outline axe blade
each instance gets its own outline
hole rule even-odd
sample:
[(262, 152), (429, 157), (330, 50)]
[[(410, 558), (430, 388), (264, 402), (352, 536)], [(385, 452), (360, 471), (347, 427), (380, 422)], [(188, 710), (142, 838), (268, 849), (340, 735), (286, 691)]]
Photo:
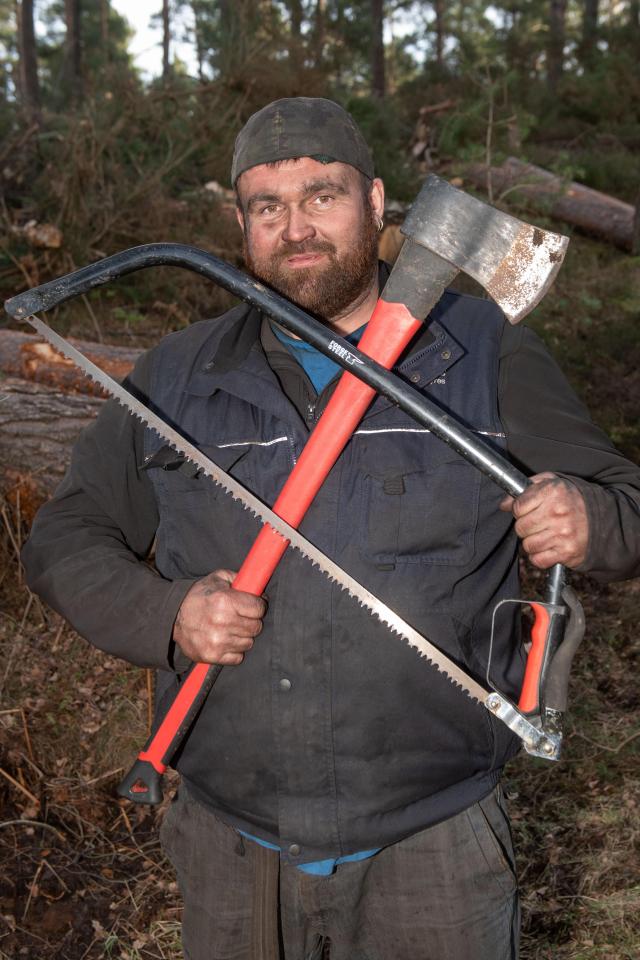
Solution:
[(512, 324), (518, 323), (545, 296), (562, 264), (569, 241), (568, 237), (547, 231), (511, 216), (450, 185), (447, 181), (432, 175), (426, 180), (401, 229), (407, 239), (420, 245), (479, 282), (500, 307)]

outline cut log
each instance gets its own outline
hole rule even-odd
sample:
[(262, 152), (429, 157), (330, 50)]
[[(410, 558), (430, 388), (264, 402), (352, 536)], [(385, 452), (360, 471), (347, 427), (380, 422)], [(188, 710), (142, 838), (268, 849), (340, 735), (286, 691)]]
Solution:
[(0, 491), (14, 503), (16, 498), (16, 490), (22, 490), (23, 501), (28, 496), (30, 501), (42, 501), (50, 494), (62, 478), (70, 459), (72, 446), (80, 433), (94, 418), (105, 401), (99, 397), (74, 393), (66, 393), (45, 385), (10, 377), (0, 380)]
[[(28, 523), (40, 503), (50, 495), (63, 476), (70, 459), (72, 446), (80, 433), (96, 416), (105, 400), (99, 388), (77, 368), (36, 336), (12, 330), (1, 330), (0, 335), (0, 491)], [(71, 340), (73, 344), (102, 369), (118, 380), (122, 380), (131, 370), (142, 350)]]
[(633, 250), (634, 224), (634, 207), (620, 200), (575, 182), (570, 182), (546, 170), (510, 157), (499, 168), (478, 164), (467, 165), (464, 169), (465, 179), (477, 187), (488, 192), (488, 177), (491, 184), (491, 191), (495, 199), (507, 196), (534, 210), (540, 211), (574, 226), (581, 231), (604, 240), (627, 252)]
[[(12, 330), (0, 330), (0, 372), (26, 381), (45, 384), (63, 392), (101, 395), (101, 390), (70, 361), (58, 353), (47, 343), (42, 341), (38, 336)], [(115, 379), (121, 380), (128, 374), (143, 350), (100, 344), (68, 338), (70, 342), (98, 366)]]

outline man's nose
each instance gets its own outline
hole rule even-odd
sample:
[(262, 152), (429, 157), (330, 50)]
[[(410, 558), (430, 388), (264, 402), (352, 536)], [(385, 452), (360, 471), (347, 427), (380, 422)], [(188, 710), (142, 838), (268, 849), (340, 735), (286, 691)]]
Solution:
[(284, 241), (298, 243), (315, 236), (315, 229), (304, 210), (294, 208), (289, 209), (287, 218), (282, 237)]

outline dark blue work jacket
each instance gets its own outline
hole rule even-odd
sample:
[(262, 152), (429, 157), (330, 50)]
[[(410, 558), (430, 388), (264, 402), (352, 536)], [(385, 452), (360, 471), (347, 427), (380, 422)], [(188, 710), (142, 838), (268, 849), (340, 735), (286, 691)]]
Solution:
[[(279, 844), (293, 863), (315, 860), (388, 844), (456, 813), (488, 793), (516, 745), (509, 731), (294, 551), (288, 551), (266, 589), (269, 605), (263, 631), (242, 666), (224, 669), (180, 753), (177, 766), (193, 793), (234, 825)], [(489, 649), (491, 615), (497, 600), (517, 595), (516, 544), (510, 516), (497, 509), (504, 493), (446, 445), (382, 397), (376, 398), (310, 508), (300, 528), (303, 534), (476, 678), (484, 680)], [(156, 408), (215, 461), (269, 505), (274, 501), (309, 437), (308, 429), (283, 392), (261, 346), (257, 312), (241, 306), (218, 321), (206, 321), (166, 338), (152, 353), (151, 396)], [(492, 303), (448, 292), (431, 315), (431, 341), (419, 340), (400, 363), (398, 372), (495, 445), (504, 445), (497, 407), (498, 348), (504, 318)], [(219, 567), (237, 570), (260, 528), (255, 519), (214, 484), (186, 469), (150, 469), (160, 513), (156, 552), (156, 567), (168, 579), (198, 578)], [(493, 645), (492, 679), (501, 690), (514, 696), (522, 676), (522, 654), (510, 613), (499, 618)], [(144, 453), (153, 457), (161, 441), (149, 430)]]

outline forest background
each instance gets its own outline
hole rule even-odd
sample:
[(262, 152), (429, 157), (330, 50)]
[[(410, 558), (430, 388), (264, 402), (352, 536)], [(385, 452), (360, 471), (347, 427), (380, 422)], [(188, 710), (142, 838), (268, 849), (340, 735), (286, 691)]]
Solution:
[[(332, 97), (352, 111), (370, 143), (389, 198), (386, 222), (398, 224), (427, 172), (435, 172), (514, 213), (573, 236), (568, 257), (553, 289), (529, 319), (560, 360), (571, 382), (623, 453), (640, 461), (640, 290), (637, 213), (626, 245), (587, 235), (553, 218), (553, 203), (535, 206), (515, 187), (493, 189), (491, 178), (472, 179), (473, 168), (500, 165), (509, 155), (638, 208), (640, 184), (640, 0), (512, 0), (506, 3), (315, 0), (158, 0), (157, 21), (163, 36), (162, 71), (152, 80), (142, 80), (128, 52), (131, 28), (106, 0), (0, 0), (0, 292), (4, 298), (132, 245), (161, 240), (191, 243), (241, 265), (241, 246), (227, 180), (234, 137), (247, 116), (274, 98), (299, 95)], [(20, 498), (26, 475), (0, 470), (0, 691), (0, 959), (179, 958), (179, 901), (173, 877), (157, 846), (158, 811), (130, 807), (115, 798), (114, 786), (147, 736), (151, 697), (150, 676), (94, 651), (24, 587), (17, 558), (33, 505)], [(640, 953), (638, 686), (640, 583), (603, 585), (575, 577), (587, 609), (588, 634), (575, 666), (564, 762), (558, 767), (522, 758), (510, 766), (507, 779), (524, 895), (524, 960), (636, 960)], [(229, 307), (230, 295), (186, 271), (163, 269), (134, 274), (55, 311), (49, 319), (60, 332), (109, 345), (143, 348), (170, 331)], [(188, 7), (194, 70), (172, 55)], [(540, 579), (525, 567), (527, 586), (535, 591)]]

